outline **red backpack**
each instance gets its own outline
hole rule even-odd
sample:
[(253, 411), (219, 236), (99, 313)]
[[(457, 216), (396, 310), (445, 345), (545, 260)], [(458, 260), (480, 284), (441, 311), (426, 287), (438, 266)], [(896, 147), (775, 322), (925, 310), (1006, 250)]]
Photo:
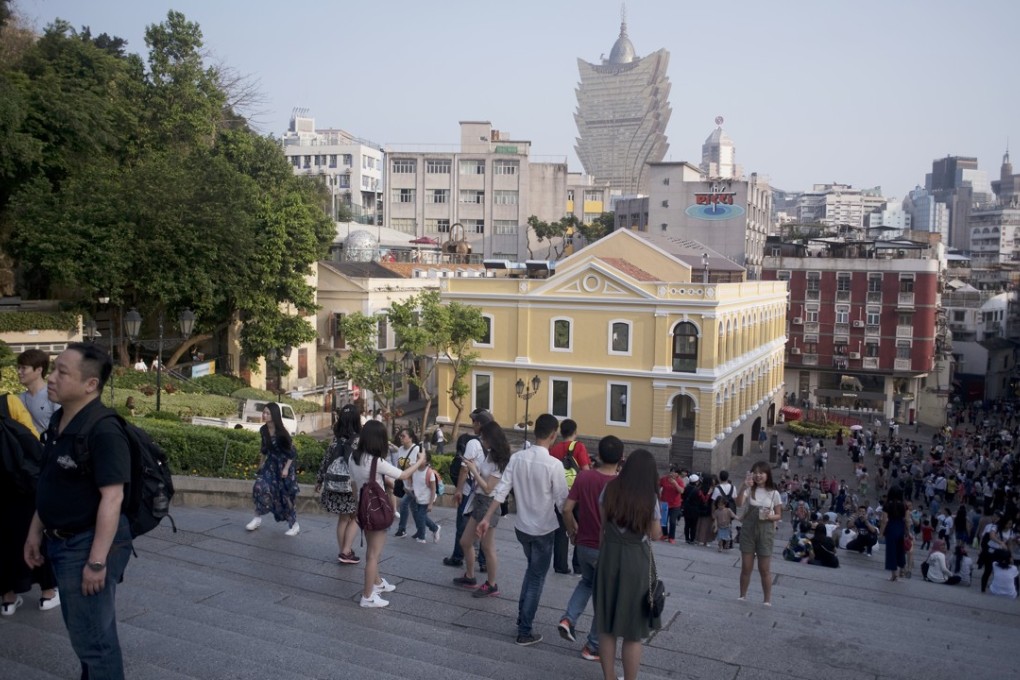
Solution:
[(379, 531), (389, 529), (394, 519), (394, 510), (389, 498), (384, 489), (377, 481), (377, 456), (372, 456), (371, 470), (368, 480), (361, 487), (359, 491), (359, 500), (356, 521), (363, 531)]

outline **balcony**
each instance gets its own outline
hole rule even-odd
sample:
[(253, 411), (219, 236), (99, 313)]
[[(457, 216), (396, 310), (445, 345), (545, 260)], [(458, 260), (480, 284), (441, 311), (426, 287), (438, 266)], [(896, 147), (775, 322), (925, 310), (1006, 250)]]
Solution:
[(844, 357), (833, 357), (833, 368), (840, 370), (847, 370), (849, 367), (849, 362), (848, 358)]
[(865, 336), (876, 337), (880, 337), (881, 334), (879, 325), (867, 325), (865, 328)]
[(862, 359), (862, 369), (877, 370), (879, 369), (879, 359), (876, 357), (866, 357)]
[(894, 371), (910, 371), (912, 368), (912, 359), (904, 359), (898, 358), (894, 360)]
[(812, 333), (816, 334), (820, 332), (819, 326), (819, 322), (808, 322), (804, 324), (804, 333)]
[(915, 303), (914, 301), (915, 295), (913, 292), (899, 292), (897, 298), (897, 308), (913, 308)]
[(802, 365), (818, 365), (818, 354), (803, 354), (802, 357)]
[(807, 290), (805, 294), (805, 300), (810, 301), (820, 301), (820, 290)]
[(843, 336), (848, 336), (850, 332), (850, 325), (847, 323), (836, 323), (834, 326), (834, 335)]
[(882, 292), (870, 292), (870, 290), (867, 294), (867, 303), (872, 304), (882, 304)]
[(851, 295), (850, 291), (836, 291), (836, 296), (835, 300), (839, 303), (847, 303), (851, 302)]
[(914, 330), (912, 326), (906, 326), (898, 325), (896, 328), (896, 337), (909, 339), (913, 338), (913, 330)]

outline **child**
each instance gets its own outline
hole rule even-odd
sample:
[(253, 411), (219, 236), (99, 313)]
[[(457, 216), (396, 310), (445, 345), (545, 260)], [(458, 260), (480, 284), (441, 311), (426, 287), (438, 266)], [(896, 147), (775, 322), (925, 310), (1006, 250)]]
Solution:
[(922, 541), (921, 550), (927, 550), (930, 548), (934, 533), (930, 520), (926, 514), (922, 519), (921, 534)]
[(716, 499), (713, 515), (713, 522), (716, 533), (717, 551), (720, 552), (724, 549), (728, 550), (732, 548), (733, 544), (732, 535), (732, 521), (736, 519), (736, 515), (728, 506), (724, 497), (721, 496)]

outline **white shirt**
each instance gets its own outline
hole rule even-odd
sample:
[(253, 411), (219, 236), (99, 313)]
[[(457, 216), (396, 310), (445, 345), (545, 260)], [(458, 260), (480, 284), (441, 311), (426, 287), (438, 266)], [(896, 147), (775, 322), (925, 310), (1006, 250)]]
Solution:
[[(464, 453), (462, 457), (465, 461), (473, 461), (477, 467), (484, 461), (485, 455), (480, 441), (477, 437), (467, 442)], [(469, 475), (464, 484), (461, 490), (462, 494), (466, 496), (471, 493), (473, 486), (473, 482)], [(457, 480), (453, 480), (455, 484)]]
[(30, 391), (23, 392), (17, 395), (31, 416), (35, 429), (40, 435), (48, 429), (51, 417), (59, 407), (59, 405), (49, 400), (47, 390), (43, 388), (33, 395)]
[(988, 591), (993, 594), (1016, 598), (1017, 592), (1014, 581), (1018, 574), (1018, 569), (1016, 565), (1012, 564), (1007, 568), (1004, 569), (996, 563), (993, 565), (991, 582), (988, 587)]
[(559, 523), (554, 510), (562, 508), (568, 492), (562, 463), (550, 455), (547, 448), (537, 445), (533, 445), (527, 449), (514, 453), (492, 495), (497, 504), (505, 501), (511, 489), (515, 492), (517, 515), (515, 527), (523, 533), (534, 536), (542, 536), (557, 530)]
[[(355, 462), (353, 455), (349, 464), (352, 482), (359, 488), (365, 484), (368, 480), (370, 473), (372, 461), (374, 457), (363, 451), (360, 465)], [(378, 458), (376, 480), (382, 486), (384, 486), (384, 477), (389, 477), (393, 479), (399, 478), (402, 472), (398, 467), (391, 464), (383, 458)]]

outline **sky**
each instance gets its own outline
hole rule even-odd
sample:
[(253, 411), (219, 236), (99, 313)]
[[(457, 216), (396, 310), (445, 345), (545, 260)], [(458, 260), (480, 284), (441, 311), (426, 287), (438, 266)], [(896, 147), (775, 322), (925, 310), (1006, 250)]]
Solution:
[[(670, 53), (671, 118), (666, 131), (670, 147), (664, 160), (700, 162), (701, 146), (720, 114), (745, 173), (756, 172), (787, 192), (810, 189), (812, 184), (837, 182), (863, 188), (881, 186), (885, 196), (898, 198), (923, 181), (933, 159), (950, 155), (977, 156), (980, 167), (995, 180), (1009, 139), (1020, 149), (1020, 90), (1015, 68), (1020, 32), (1020, 2), (1010, 0), (857, 0), (849, 2), (731, 0), (723, 4), (682, 0), (632, 0), (626, 3), (628, 34), (640, 57), (665, 47)], [(533, 161), (566, 160), (571, 171), (582, 171), (574, 150), (578, 57), (593, 63), (608, 54), (619, 32), (621, 5), (617, 0), (413, 1), (289, 0), (14, 0), (21, 15), (40, 30), (56, 18), (127, 39), (129, 51), (145, 54), (144, 31), (173, 8), (200, 25), (210, 57), (256, 79), (266, 101), (257, 120), (259, 130), (279, 136), (286, 130), (294, 107), (307, 108), (320, 128), (340, 128), (381, 145), (458, 145), (460, 120), (487, 120), (514, 139), (532, 141)]]

